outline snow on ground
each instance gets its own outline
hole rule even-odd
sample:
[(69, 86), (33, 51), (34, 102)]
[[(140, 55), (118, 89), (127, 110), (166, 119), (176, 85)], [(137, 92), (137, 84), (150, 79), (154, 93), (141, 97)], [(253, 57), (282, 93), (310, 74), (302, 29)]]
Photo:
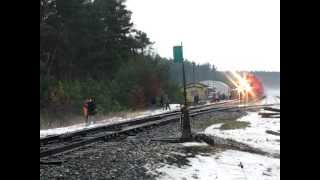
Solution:
[(131, 114), (127, 114), (125, 118), (121, 117), (114, 117), (102, 120), (97, 121), (95, 124), (92, 124), (87, 127), (85, 125), (85, 123), (76, 124), (74, 125), (65, 127), (57, 128), (42, 130), (40, 130), (40, 138), (51, 135), (55, 135), (60, 134), (69, 133), (84, 129), (84, 128), (90, 128), (107, 125), (108, 124), (116, 123), (124, 121), (128, 121), (133, 119), (136, 118), (140, 118), (152, 115), (162, 114), (160, 113), (168, 112), (180, 109), (180, 105), (178, 104), (170, 104), (170, 111), (169, 110), (165, 110), (161, 108), (160, 109), (150, 110), (143, 111), (137, 114), (138, 113)]
[(208, 144), (206, 143), (192, 142), (185, 142), (187, 143), (183, 143), (183, 146), (189, 147), (191, 146), (195, 147), (193, 146), (208, 146)]
[(262, 103), (260, 104), (279, 104), (280, 103), (280, 99), (275, 96), (268, 96), (260, 102)]
[(61, 134), (69, 133), (81, 130), (87, 128), (91, 128), (101, 126), (107, 124), (111, 124), (117, 122), (125, 121), (128, 119), (119, 117), (113, 117), (115, 118), (104, 119), (106, 120), (98, 121), (98, 122), (94, 124), (90, 124), (89, 126), (86, 126), (85, 123), (75, 124), (75, 125), (58, 128), (48, 129), (44, 130), (40, 130), (40, 138), (45, 137), (50, 135), (54, 135)]
[[(265, 96), (267, 97), (262, 100), (251, 104), (251, 103), (248, 105), (257, 105), (272, 104), (280, 104), (280, 99), (275, 96)], [(276, 107), (280, 106), (278, 105), (274, 106)]]
[(271, 135), (266, 133), (266, 130), (276, 131), (280, 130), (280, 118), (261, 118), (257, 112), (248, 112), (248, 115), (244, 116), (237, 121), (243, 121), (250, 122), (250, 126), (244, 129), (224, 130), (217, 129), (216, 125), (211, 126), (205, 129), (204, 133), (221, 137), (233, 139), (237, 141), (242, 142), (257, 148), (261, 149), (270, 153), (280, 153), (280, 136)]
[[(254, 180), (271, 180), (280, 179), (280, 159), (244, 152), (232, 150), (227, 150), (225, 151), (207, 155), (201, 155), (199, 154), (194, 157), (187, 158), (189, 162), (188, 164), (178, 168), (176, 165), (163, 164), (155, 170), (149, 169), (148, 173), (158, 174), (158, 180), (190, 180), (194, 179), (201, 180), (211, 180), (215, 179), (222, 180), (247, 179)], [(249, 114), (237, 120), (250, 122), (250, 126), (244, 129), (226, 130), (220, 130), (219, 127), (223, 124), (215, 124), (209, 127), (205, 131), (205, 133), (221, 137), (233, 139), (242, 142), (271, 153), (280, 153), (280, 136), (268, 134), (264, 131), (269, 130), (277, 131), (280, 130), (280, 118), (261, 118), (258, 114), (258, 112), (247, 112)], [(202, 143), (183, 143), (184, 146), (206, 146)], [(274, 97), (267, 97), (264, 102), (273, 103), (278, 103)], [(243, 169), (239, 166), (241, 161)]]
[[(215, 179), (220, 180), (232, 180), (236, 179), (257, 180), (271, 180), (280, 179), (280, 159), (244, 152), (232, 150), (228, 150), (210, 155), (201, 155), (199, 154), (194, 157), (188, 158), (189, 164), (181, 167), (178, 167), (174, 165), (162, 164), (162, 167), (155, 170), (149, 170), (150, 173), (157, 174), (161, 174), (158, 177), (159, 180), (179, 180), (183, 179), (188, 180), (196, 179), (201, 180), (211, 180)], [(217, 129), (223, 124), (216, 124), (209, 127), (205, 130), (205, 133), (215, 135), (221, 137), (230, 138), (245, 143), (272, 153), (280, 153), (280, 141), (280, 137), (278, 136), (268, 134), (264, 131), (269, 130), (277, 131), (280, 130), (280, 119), (260, 118), (257, 112), (249, 112), (247, 116), (240, 118), (239, 121), (247, 121), (251, 123), (250, 127), (244, 129), (228, 130), (223, 130)], [(203, 143), (183, 143), (184, 146), (207, 146)], [(243, 169), (239, 166), (241, 161)]]
[[(179, 168), (179, 167), (172, 165), (165, 165), (154, 171), (161, 174), (157, 179), (162, 180), (179, 180), (183, 179), (190, 180), (194, 179), (203, 180), (232, 180), (236, 179), (253, 180), (271, 180), (280, 179), (280, 160), (250, 153), (231, 150), (228, 150), (223, 152), (208, 156), (204, 156), (198, 155), (192, 158), (187, 158), (189, 161), (189, 165), (186, 165)], [(240, 167), (240, 161), (243, 166), (243, 168)]]
[(280, 88), (266, 88), (265, 91), (266, 94), (270, 96), (280, 96)]

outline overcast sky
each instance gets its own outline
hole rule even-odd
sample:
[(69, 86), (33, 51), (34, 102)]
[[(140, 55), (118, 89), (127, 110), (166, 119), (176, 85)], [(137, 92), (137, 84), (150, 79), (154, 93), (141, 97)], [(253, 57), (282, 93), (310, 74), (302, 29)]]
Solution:
[(215, 65), (219, 70), (255, 70), (280, 71), (280, 0), (126, 0), (127, 8), (132, 11), (132, 21), (137, 29), (141, 30), (147, 33), (151, 40), (155, 43), (153, 47), (158, 54), (163, 57), (172, 58), (173, 54), (172, 47), (183, 42), (184, 58), (201, 64), (208, 62)]

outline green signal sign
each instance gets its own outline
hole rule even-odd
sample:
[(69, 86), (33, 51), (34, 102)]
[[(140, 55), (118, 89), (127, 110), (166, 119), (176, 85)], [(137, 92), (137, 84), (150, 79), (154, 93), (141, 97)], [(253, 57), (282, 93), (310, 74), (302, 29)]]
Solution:
[(183, 53), (182, 46), (174, 46), (173, 49), (174, 63), (181, 63), (183, 60)]

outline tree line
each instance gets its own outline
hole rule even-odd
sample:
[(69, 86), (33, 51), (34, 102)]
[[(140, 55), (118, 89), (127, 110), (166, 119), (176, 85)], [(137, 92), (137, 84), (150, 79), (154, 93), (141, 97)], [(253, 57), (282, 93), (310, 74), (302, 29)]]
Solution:
[[(153, 52), (152, 47), (153, 43), (145, 32), (134, 28), (131, 19), (131, 13), (126, 7), (123, 0), (40, 0), (40, 114), (64, 114), (69, 113), (80, 114), (82, 102), (88, 96), (94, 96), (99, 106), (98, 111), (104, 114), (117, 111), (145, 108), (157, 97), (164, 93), (168, 94), (170, 101), (176, 103), (182, 103), (181, 85), (182, 81), (181, 64), (176, 64), (170, 59), (161, 57)], [(217, 80), (226, 81), (223, 73), (219, 72), (213, 64), (194, 64), (186, 59), (185, 66), (187, 83), (195, 81), (208, 80)]]
[[(207, 80), (221, 81), (226, 82), (228, 81), (224, 75), (224, 73), (217, 70), (217, 69), (214, 65), (209, 63), (201, 64), (197, 64), (191, 61), (185, 59), (184, 64), (185, 68), (186, 82), (189, 83), (202, 81)], [(171, 80), (181, 85), (182, 83), (182, 65), (180, 64), (176, 64), (171, 60), (169, 60), (170, 64), (170, 72), (169, 70)]]
[(66, 113), (80, 113), (83, 100), (88, 96), (94, 96), (100, 108), (100, 112), (105, 113), (130, 109), (146, 107), (149, 103), (151, 98), (158, 96), (163, 93), (167, 93), (172, 100), (179, 101), (181, 97), (178, 85), (169, 80), (169, 63), (164, 59), (157, 55), (152, 54), (152, 43), (145, 32), (135, 29), (131, 20), (131, 13), (126, 7), (123, 0), (40, 0), (40, 114), (44, 112), (53, 114)]
[(145, 53), (147, 49), (152, 43), (144, 32), (134, 29), (130, 18), (132, 13), (126, 9), (123, 0), (97, 0), (93, 1), (85, 0), (40, 0), (40, 76), (46, 79), (65, 80), (86, 79), (91, 78), (96, 80), (103, 79), (112, 79), (115, 73), (121, 65), (129, 61), (130, 58)]

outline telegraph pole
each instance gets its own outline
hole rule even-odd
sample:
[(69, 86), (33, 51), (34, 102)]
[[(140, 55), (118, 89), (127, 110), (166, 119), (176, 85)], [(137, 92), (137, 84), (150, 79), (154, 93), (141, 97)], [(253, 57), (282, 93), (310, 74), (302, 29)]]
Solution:
[(183, 76), (184, 92), (184, 106), (182, 110), (183, 118), (182, 131), (182, 135), (181, 139), (182, 139), (186, 140), (191, 139), (191, 129), (190, 125), (189, 112), (187, 102), (186, 84), (185, 74), (184, 63), (182, 60)]
[(193, 61), (193, 83), (195, 83), (195, 63)]
[(182, 62), (183, 83), (184, 95), (184, 106), (181, 110), (182, 118), (182, 134), (181, 139), (182, 141), (186, 141), (191, 140), (191, 129), (189, 116), (189, 112), (187, 102), (186, 84), (185, 71), (184, 64), (182, 47), (183, 47), (181, 42), (181, 46), (176, 46), (173, 48), (174, 52), (174, 62)]

